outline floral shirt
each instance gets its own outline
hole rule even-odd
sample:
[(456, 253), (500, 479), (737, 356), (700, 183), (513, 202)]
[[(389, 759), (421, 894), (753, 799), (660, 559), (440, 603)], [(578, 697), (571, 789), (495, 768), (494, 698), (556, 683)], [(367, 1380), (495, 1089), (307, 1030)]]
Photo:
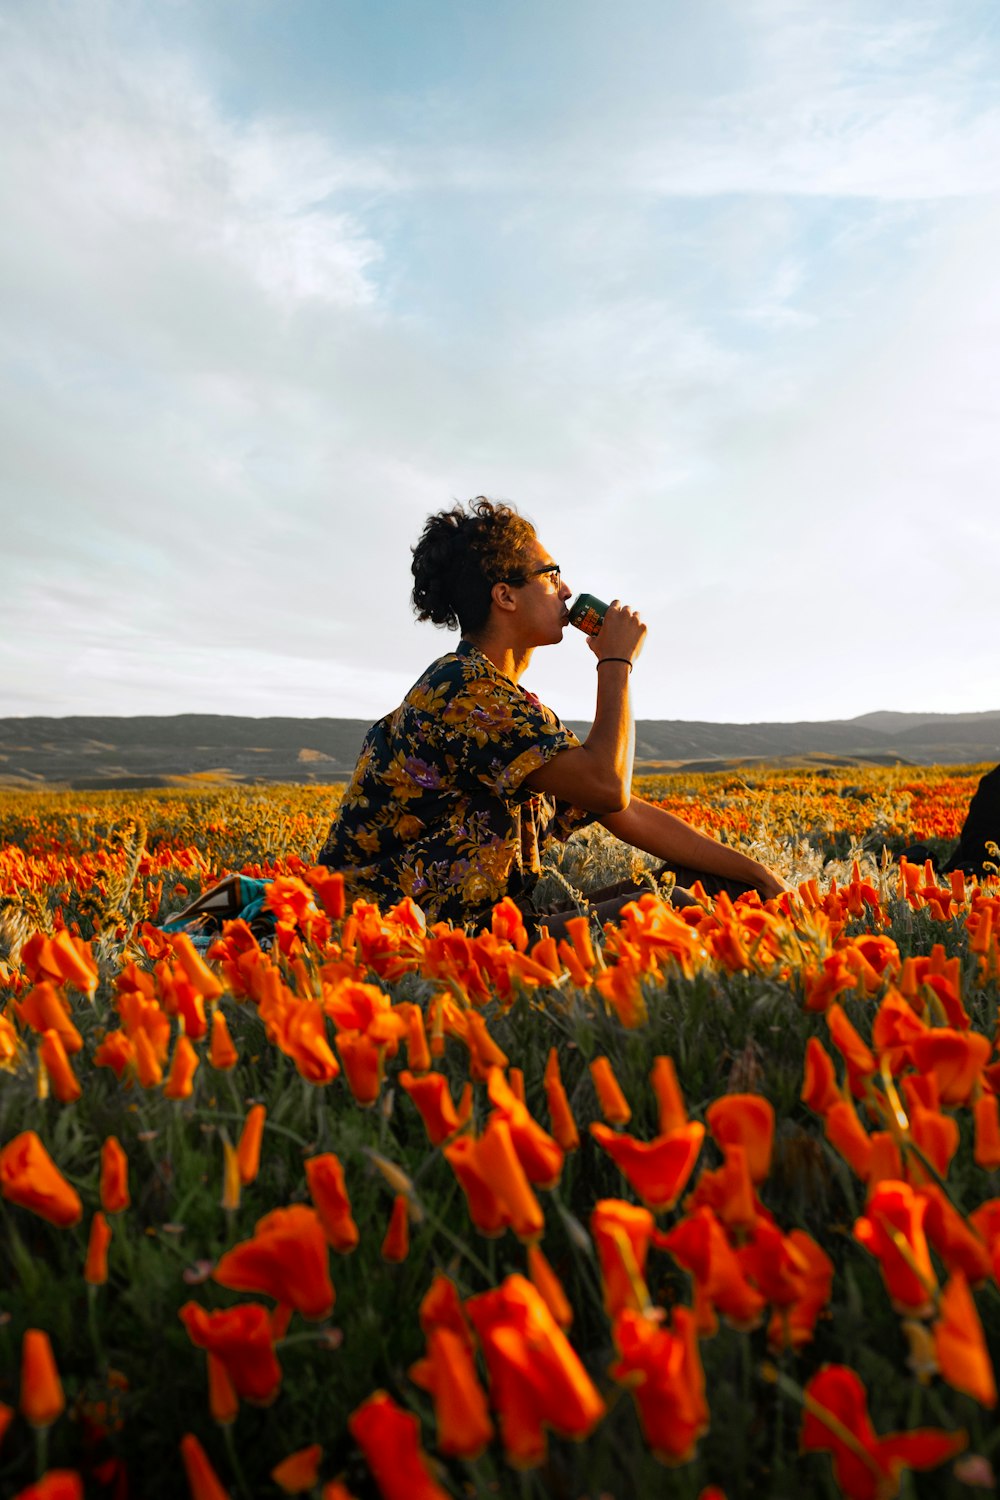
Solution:
[(473, 645), (463, 639), (454, 651), (434, 662), (407, 695), (401, 706), (369, 729), (353, 776), (318, 859), (345, 874), (350, 892), (388, 906), (409, 895), (432, 921), (446, 920), (458, 925), (488, 922), (492, 906), (505, 895), (528, 896), (540, 873), (540, 850), (551, 835), (565, 839), (572, 830), (593, 821), (593, 815), (523, 786), (525, 778), (558, 753), (580, 743), (550, 709), (507, 677)]

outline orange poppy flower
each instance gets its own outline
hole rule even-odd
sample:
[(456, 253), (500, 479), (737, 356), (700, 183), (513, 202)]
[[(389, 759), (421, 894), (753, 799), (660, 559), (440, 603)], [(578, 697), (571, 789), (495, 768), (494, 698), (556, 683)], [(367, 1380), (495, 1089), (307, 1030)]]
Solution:
[(187, 1433), (181, 1438), (180, 1449), (191, 1500), (229, 1500), (229, 1492), (225, 1489), (198, 1438), (192, 1433)]
[(427, 1040), (422, 1007), (413, 1003), (409, 1008), (407, 1023), (406, 1043), (409, 1068), (413, 1074), (423, 1074), (430, 1070), (432, 1060)]
[(292, 1001), (284, 1006), (283, 1025), (278, 1043), (282, 1051), (291, 1058), (301, 1076), (313, 1085), (322, 1086), (330, 1083), (340, 1074), (340, 1066), (327, 1039), (325, 1018), (322, 1009), (313, 1001)]
[(193, 1079), (200, 1062), (199, 1056), (185, 1033), (180, 1031), (176, 1039), (170, 1069), (163, 1090), (164, 1097), (174, 1100), (188, 1099), (193, 1091)]
[(359, 1241), (359, 1231), (353, 1218), (344, 1180), (343, 1169), (338, 1157), (332, 1152), (306, 1159), (305, 1170), (308, 1188), (328, 1242), (338, 1253), (345, 1254), (354, 1250)]
[(223, 993), (223, 987), (217, 976), (212, 972), (194, 947), (189, 935), (183, 932), (170, 934), (169, 940), (175, 956), (193, 987), (204, 1000), (215, 1000)]
[(348, 1086), (356, 1104), (363, 1108), (371, 1107), (377, 1100), (382, 1087), (384, 1047), (375, 1043), (364, 1033), (340, 1030), (336, 1038), (336, 1047)]
[(507, 1123), (516, 1154), (529, 1180), (533, 1185), (545, 1188), (552, 1188), (559, 1180), (564, 1160), (564, 1154), (560, 1146), (535, 1120), (507, 1082), (500, 1069), (490, 1069), (487, 1079), (488, 1095), (495, 1109), (491, 1119), (500, 1118)]
[(26, 1130), (0, 1148), (0, 1193), (5, 1199), (29, 1210), (59, 1227), (69, 1227), (79, 1222), (83, 1212), (81, 1200), (76, 1192), (59, 1171), (36, 1132)]
[(711, 1103), (706, 1112), (707, 1125), (720, 1146), (739, 1145), (745, 1150), (751, 1179), (757, 1185), (765, 1179), (769, 1171), (774, 1131), (774, 1109), (770, 1102), (758, 1094), (747, 1093), (726, 1095)]
[(499, 1287), (470, 1299), (465, 1306), (481, 1345), (490, 1376), (492, 1404), (499, 1417), (500, 1433), (507, 1460), (517, 1467), (532, 1467), (543, 1460), (546, 1449), (545, 1427), (550, 1427), (564, 1437), (582, 1438), (590, 1433), (604, 1415), (605, 1405), (572, 1348), (536, 1288), (522, 1276), (509, 1275)]
[(704, 1126), (697, 1122), (691, 1122), (665, 1136), (660, 1136), (649, 1142), (642, 1142), (629, 1135), (616, 1132), (596, 1121), (590, 1125), (591, 1135), (611, 1157), (646, 1206), (658, 1213), (673, 1207), (685, 1187), (697, 1160), (705, 1133)]
[(8, 1428), (16, 1415), (15, 1409), (5, 1403), (0, 1402), (0, 1442), (1, 1444)]
[(238, 1166), (241, 1183), (246, 1186), (252, 1183), (258, 1176), (261, 1148), (266, 1117), (266, 1107), (262, 1104), (254, 1104), (248, 1110), (236, 1149)]
[(273, 1468), (270, 1476), (276, 1485), (286, 1494), (295, 1495), (303, 1493), (314, 1488), (318, 1482), (319, 1470), (323, 1455), (323, 1447), (317, 1443), (303, 1448), (290, 1455)]
[(591, 1215), (590, 1228), (600, 1264), (605, 1310), (612, 1320), (626, 1307), (643, 1312), (649, 1301), (645, 1280), (645, 1267), (655, 1223), (652, 1213), (647, 1209), (616, 1199), (603, 1199), (596, 1203)]
[(628, 1029), (635, 1029), (645, 1024), (648, 1018), (648, 1011), (642, 987), (643, 968), (634, 955), (627, 950), (619, 949), (617, 963), (601, 971), (594, 982), (608, 1007), (614, 1012), (622, 1026)]
[(446, 1327), (461, 1338), (471, 1352), (473, 1347), (472, 1339), (455, 1283), (442, 1272), (435, 1272), (430, 1285), (419, 1306), (419, 1322), (426, 1337), (434, 1327)]
[(974, 1103), (975, 1136), (974, 1159), (977, 1164), (990, 1172), (1000, 1166), (1000, 1110), (996, 1094), (984, 1094)]
[(187, 1302), (178, 1312), (191, 1340), (196, 1346), (214, 1353), (224, 1366), (238, 1397), (264, 1406), (275, 1400), (283, 1373), (275, 1356), (271, 1323), (267, 1308), (258, 1303), (244, 1303), (226, 1310), (210, 1313), (194, 1302)]
[(868, 1161), (867, 1180), (870, 1192), (881, 1182), (887, 1180), (903, 1180), (905, 1176), (902, 1151), (895, 1137), (889, 1131), (873, 1131), (870, 1137), (871, 1152)]
[(333, 921), (341, 921), (344, 917), (346, 910), (345, 882), (342, 874), (322, 866), (315, 866), (306, 873), (305, 878), (326, 915)]
[(541, 1249), (534, 1244), (528, 1246), (527, 1257), (529, 1277), (545, 1301), (557, 1324), (566, 1332), (573, 1322), (573, 1312), (562, 1285)]
[(223, 1255), (214, 1269), (213, 1279), (221, 1285), (237, 1291), (264, 1293), (290, 1305), (308, 1319), (318, 1320), (326, 1317), (332, 1309), (335, 1295), (329, 1272), (329, 1248), (318, 1214), (306, 1205), (297, 1204), (273, 1210), (258, 1221), (252, 1238), (237, 1245)]
[(710, 1207), (729, 1231), (751, 1232), (757, 1222), (760, 1206), (753, 1187), (747, 1163), (746, 1151), (739, 1145), (730, 1145), (724, 1148), (724, 1161), (722, 1166), (714, 1170), (702, 1170), (694, 1189), (685, 1201), (684, 1207), (689, 1212), (701, 1206)]
[(448, 1500), (447, 1492), (432, 1479), (419, 1440), (419, 1423), (415, 1417), (398, 1406), (386, 1392), (379, 1390), (367, 1399), (348, 1419), (349, 1431), (362, 1450), (384, 1500)]
[(478, 1456), (493, 1437), (493, 1425), (489, 1416), (486, 1397), (478, 1379), (468, 1334), (461, 1336), (448, 1327), (439, 1325), (428, 1330), (426, 1356), (410, 1368), (410, 1379), (432, 1395), (437, 1433), (436, 1448), (445, 1456), (472, 1459)]
[(233, 1213), (240, 1207), (242, 1188), (237, 1149), (232, 1145), (223, 1130), (221, 1135), (224, 1157), (223, 1188), (221, 1206), (226, 1212)]
[(989, 1245), (995, 1241), (995, 1233), (991, 1233), (991, 1211), (988, 1202), (967, 1217), (957, 1211), (945, 1193), (934, 1182), (920, 1185), (919, 1193), (925, 1204), (924, 1230), (928, 1241), (944, 1262), (950, 1273), (960, 1271), (971, 1285), (979, 1285), (990, 1275), (991, 1261)]
[(933, 1330), (937, 1364), (943, 1378), (956, 1389), (968, 1394), (985, 1407), (992, 1409), (997, 1405), (997, 1391), (993, 1366), (985, 1341), (982, 1326), (968, 1282), (959, 1270), (952, 1275), (939, 1300), (938, 1317)]
[(95, 1050), (93, 1061), (95, 1067), (110, 1067), (120, 1081), (126, 1070), (136, 1063), (136, 1047), (124, 1030), (113, 1030), (106, 1034)]
[(766, 1300), (749, 1282), (720, 1222), (709, 1208), (699, 1208), (657, 1241), (693, 1276), (695, 1284), (695, 1303), (699, 1332), (706, 1334), (714, 1331), (716, 1310), (737, 1328), (751, 1328), (757, 1325)]
[(494, 906), (491, 919), (491, 933), (500, 940), (509, 943), (519, 952), (524, 952), (527, 948), (529, 940), (521, 910), (510, 897), (505, 897)]
[(128, 1159), (117, 1138), (112, 1135), (106, 1138), (101, 1149), (99, 1194), (102, 1207), (106, 1214), (121, 1212), (130, 1205), (128, 1182)]
[(600, 1108), (606, 1122), (611, 1125), (625, 1125), (631, 1118), (631, 1110), (619, 1085), (608, 1058), (603, 1056), (594, 1060), (589, 1066)]
[[(742, 1267), (769, 1303), (777, 1307), (789, 1306), (800, 1298), (805, 1289), (804, 1285), (813, 1269), (813, 1260), (803, 1251), (806, 1244), (816, 1251), (820, 1248), (799, 1230), (795, 1238), (783, 1234), (776, 1224), (762, 1218), (756, 1224), (752, 1238), (738, 1248), (736, 1253)], [(833, 1268), (824, 1254), (823, 1259), (829, 1267), (831, 1281)]]
[(409, 1200), (404, 1192), (395, 1195), (389, 1223), (380, 1251), (382, 1259), (391, 1263), (400, 1263), (408, 1257), (410, 1245), (409, 1236)]
[(592, 981), (592, 975), (581, 963), (577, 953), (573, 946), (564, 939), (559, 939), (557, 946), (558, 956), (575, 987), (582, 989), (588, 988)]
[(134, 1047), (137, 1076), (142, 1087), (148, 1090), (157, 1087), (162, 1082), (163, 1070), (155, 1045), (148, 1032), (140, 1026), (134, 1032), (131, 1039)]
[(185, 1033), (193, 1040), (199, 1040), (206, 1034), (207, 1028), (204, 1000), (179, 963), (173, 965), (161, 961), (155, 968), (158, 995), (164, 1014), (169, 1017), (177, 1016), (182, 1023)]
[(107, 1256), (112, 1236), (111, 1230), (103, 1213), (98, 1210), (93, 1216), (84, 1271), (84, 1280), (90, 1285), (100, 1285), (106, 1283), (108, 1276)]
[[(799, 1444), (804, 1451), (826, 1451), (831, 1454), (836, 1482), (847, 1500), (887, 1500), (897, 1492), (900, 1472), (903, 1468), (932, 1469), (964, 1449), (967, 1440), (964, 1432), (946, 1432), (939, 1429), (922, 1429), (909, 1433), (893, 1433), (880, 1438), (875, 1434), (868, 1412), (866, 1391), (856, 1373), (845, 1366), (827, 1365), (805, 1385), (806, 1403)], [(853, 1440), (850, 1445), (840, 1434), (845, 1428)], [(838, 1426), (834, 1428), (824, 1416), (828, 1413)]]
[(840, 1005), (835, 1002), (827, 1012), (827, 1023), (831, 1039), (846, 1061), (849, 1086), (855, 1097), (861, 1097), (864, 1091), (864, 1080), (877, 1073), (878, 1065), (874, 1054), (864, 1042)]
[(509, 1059), (489, 1033), (485, 1019), (477, 1011), (468, 1011), (465, 1015), (465, 1019), (467, 1031), (466, 1038), (470, 1054), (470, 1074), (474, 1080), (481, 1081), (485, 1079), (491, 1067), (507, 1068)]
[(543, 1079), (553, 1136), (565, 1154), (577, 1150), (581, 1142), (575, 1120), (562, 1082), (557, 1051), (553, 1045), (549, 1051)]
[[(511, 1220), (511, 1214), (505, 1199), (501, 1196), (480, 1158), (479, 1141), (469, 1136), (459, 1136), (443, 1146), (442, 1151), (463, 1190), (472, 1222), (480, 1233), (488, 1237), (501, 1235)], [(530, 1193), (530, 1188), (525, 1177), (525, 1187)]]
[(44, 1032), (39, 1048), (39, 1056), (57, 1099), (63, 1103), (73, 1103), (82, 1095), (82, 1088), (72, 1069), (58, 1032), (54, 1030)]
[[(909, 1114), (909, 1135), (913, 1142), (926, 1157), (941, 1177), (947, 1176), (950, 1163), (958, 1147), (960, 1135), (957, 1121), (935, 1109), (911, 1102)], [(908, 1172), (914, 1183), (921, 1183), (928, 1175), (920, 1162), (911, 1155), (908, 1164)]]
[(590, 917), (582, 915), (568, 920), (565, 925), (568, 936), (580, 966), (591, 975), (596, 965), (596, 957), (592, 942)]
[(225, 1015), (217, 1006), (212, 1013), (211, 1034), (209, 1053), (209, 1060), (212, 1067), (219, 1071), (226, 1071), (234, 1067), (239, 1060), (239, 1054), (232, 1040)]
[(848, 964), (845, 955), (838, 951), (828, 956), (820, 966), (807, 965), (802, 968), (805, 1010), (816, 1012), (826, 1012), (839, 994), (856, 988), (857, 977)]
[(885, 1181), (878, 1184), (869, 1198), (865, 1214), (856, 1220), (853, 1233), (859, 1243), (879, 1260), (884, 1282), (895, 1307), (904, 1311), (919, 1314), (925, 1310), (936, 1289), (936, 1279), (930, 1257), (923, 1225), (927, 1205), (925, 1199), (904, 1182)]
[(281, 1342), (287, 1335), (295, 1310), (291, 1303), (279, 1302), (271, 1312), (270, 1321), (273, 1341), (277, 1344)]
[(21, 1378), (19, 1401), (19, 1410), (29, 1424), (36, 1428), (48, 1428), (65, 1409), (65, 1399), (48, 1334), (41, 1330), (29, 1329), (24, 1332), (22, 1343)]
[(441, 1073), (426, 1072), (422, 1077), (415, 1077), (406, 1069), (398, 1075), (399, 1084), (410, 1097), (420, 1114), (431, 1144), (435, 1146), (441, 1145), (458, 1129), (460, 1124), (451, 1095), (447, 1078)]
[(616, 1318), (613, 1332), (619, 1358), (611, 1367), (612, 1378), (630, 1385), (645, 1440), (657, 1458), (669, 1464), (687, 1463), (693, 1456), (698, 1438), (709, 1426), (709, 1412), (705, 1396), (705, 1385), (694, 1315), (687, 1309), (677, 1305), (672, 1312), (672, 1329), (666, 1329), (656, 1321), (627, 1308)]
[(66, 983), (91, 996), (97, 988), (99, 974), (92, 954), (91, 945), (63, 928), (50, 937), (37, 932), (25, 943), (21, 951), (21, 960), (33, 984), (41, 980), (48, 980), (60, 984)]
[(842, 1100), (829, 1107), (824, 1118), (824, 1128), (827, 1140), (844, 1158), (861, 1181), (866, 1181), (869, 1173), (872, 1151), (871, 1139), (861, 1124), (854, 1105), (846, 1100)]
[(966, 1103), (988, 1060), (992, 1047), (991, 1040), (977, 1032), (954, 1030), (942, 1027), (932, 1027), (913, 1040), (911, 1050), (915, 1066), (922, 1073), (935, 1075), (940, 1103), (946, 1106)]
[(216, 1354), (209, 1351), (207, 1357), (209, 1408), (213, 1420), (220, 1425), (228, 1425), (235, 1421), (239, 1411), (239, 1399), (233, 1386), (225, 1365)]
[(798, 1350), (811, 1341), (820, 1315), (829, 1302), (834, 1272), (833, 1263), (819, 1245), (805, 1232), (795, 1229), (783, 1238), (785, 1284), (795, 1295), (775, 1306), (768, 1327), (768, 1344), (773, 1351), (779, 1353), (785, 1349)]
[(800, 1098), (814, 1113), (825, 1116), (829, 1109), (840, 1101), (842, 1097), (837, 1083), (836, 1074), (832, 1060), (818, 1039), (811, 1036), (806, 1047), (804, 1080)]
[(493, 1184), (494, 1190), (503, 1202), (509, 1215), (510, 1226), (519, 1239), (530, 1241), (538, 1238), (544, 1230), (544, 1216), (514, 1146), (510, 1127), (504, 1119), (494, 1115), (476, 1143), (477, 1165), (484, 1178)]
[(72, 1055), (80, 1051), (83, 1045), (82, 1036), (71, 1019), (68, 1007), (52, 983), (43, 981), (35, 986), (14, 1007), (22, 1022), (30, 1026), (41, 1035), (51, 1029), (57, 1032), (67, 1054)]
[(657, 1099), (659, 1114), (659, 1135), (666, 1135), (687, 1124), (687, 1111), (677, 1078), (673, 1060), (668, 1056), (659, 1056), (654, 1059), (650, 1080)]
[(898, 990), (890, 988), (880, 1004), (872, 1025), (873, 1045), (881, 1060), (886, 1061), (895, 1077), (906, 1065), (912, 1063), (911, 1051), (912, 1043), (928, 1029), (903, 995)]

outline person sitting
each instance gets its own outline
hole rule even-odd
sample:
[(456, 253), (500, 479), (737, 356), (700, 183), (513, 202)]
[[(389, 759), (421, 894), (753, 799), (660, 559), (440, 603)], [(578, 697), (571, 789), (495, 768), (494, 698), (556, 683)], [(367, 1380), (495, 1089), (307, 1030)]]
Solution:
[[(1000, 864), (996, 849), (1000, 844), (1000, 764), (982, 777), (972, 798), (960, 832), (958, 843), (945, 863), (940, 865), (940, 874), (945, 875), (958, 869), (971, 878), (980, 879), (993, 875)], [(900, 855), (911, 863), (922, 863), (929, 858), (936, 866), (937, 857), (929, 845), (918, 843), (906, 848)]]
[[(711, 895), (725, 889), (733, 898), (754, 888), (767, 899), (786, 887), (766, 866), (702, 833), (631, 791), (635, 734), (628, 685), (648, 631), (636, 611), (614, 600), (590, 647), (596, 659), (596, 703), (592, 728), (582, 744), (521, 682), (536, 648), (560, 644), (569, 620), (570, 588), (531, 524), (514, 507), (482, 498), (430, 516), (412, 553), (413, 603), (418, 619), (462, 631), (456, 647), (432, 663), (398, 707), (371, 727), (318, 861), (343, 873), (350, 898), (364, 897), (386, 907), (410, 896), (431, 923), (442, 920), (474, 930), (489, 925), (494, 905), (508, 895), (519, 905), (530, 928), (543, 921), (555, 936), (576, 910), (539, 916), (531, 904), (545, 845), (597, 820), (616, 837), (664, 862), (676, 876), (675, 901), (685, 902), (684, 888), (699, 879)], [(588, 897), (600, 921), (611, 920), (641, 887), (627, 882)]]

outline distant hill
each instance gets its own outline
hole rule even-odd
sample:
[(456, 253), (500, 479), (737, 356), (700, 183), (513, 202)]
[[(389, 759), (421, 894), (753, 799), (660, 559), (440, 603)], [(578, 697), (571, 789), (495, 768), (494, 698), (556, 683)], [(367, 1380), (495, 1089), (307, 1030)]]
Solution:
[[(29, 718), (0, 718), (0, 786), (64, 786), (82, 789), (169, 785), (194, 777), (205, 782), (257, 783), (261, 782), (322, 783), (346, 779), (352, 771), (368, 722), (357, 719), (271, 717), (267, 718), (188, 714), (174, 716)], [(685, 769), (724, 769), (727, 765), (766, 762), (785, 764), (956, 764), (1000, 761), (1000, 710), (973, 714), (872, 713), (847, 721), (735, 724), (648, 719), (637, 723), (637, 770), (646, 772)], [(583, 738), (589, 730), (589, 723), (570, 721), (570, 727)]]

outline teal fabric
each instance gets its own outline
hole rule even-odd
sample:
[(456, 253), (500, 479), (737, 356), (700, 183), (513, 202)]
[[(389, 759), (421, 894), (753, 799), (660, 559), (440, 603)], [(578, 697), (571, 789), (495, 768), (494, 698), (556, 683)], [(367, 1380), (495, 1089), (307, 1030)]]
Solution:
[[(229, 915), (225, 920), (241, 919), (249, 923), (253, 919), (269, 915), (264, 904), (269, 882), (261, 879), (240, 875), (240, 892), (242, 904), (239, 910)], [(192, 944), (198, 951), (204, 951), (214, 942), (217, 934), (195, 931), (190, 933)], [(175, 918), (161, 924), (161, 930), (167, 934), (186, 930), (193, 919)], [(271, 916), (268, 926), (273, 929), (276, 924)]]

